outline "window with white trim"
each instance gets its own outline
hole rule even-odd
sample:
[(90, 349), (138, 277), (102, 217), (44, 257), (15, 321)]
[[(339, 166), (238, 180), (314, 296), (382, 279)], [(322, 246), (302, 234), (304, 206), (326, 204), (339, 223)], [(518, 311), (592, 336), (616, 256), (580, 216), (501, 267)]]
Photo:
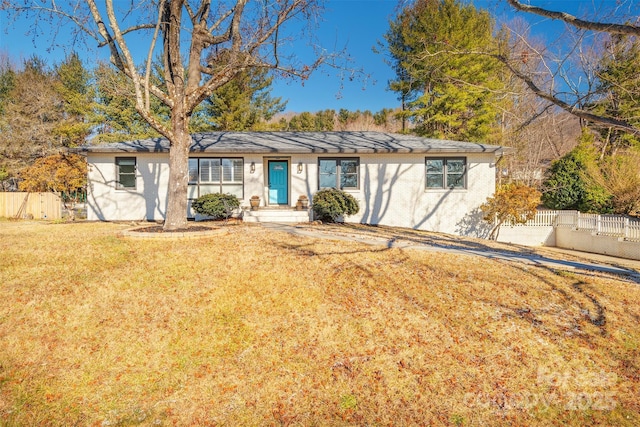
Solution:
[(426, 166), (426, 189), (462, 189), (466, 188), (466, 175), (467, 169), (466, 162), (466, 158), (462, 157), (442, 157), (438, 158), (427, 157), (425, 162)]
[(116, 173), (116, 189), (125, 189), (130, 190), (136, 188), (136, 157), (115, 157)]
[(243, 172), (244, 164), (242, 158), (190, 158), (188, 166), (189, 174), (189, 198), (194, 199), (202, 195), (212, 193), (229, 193), (234, 195), (241, 199), (243, 198)]
[(319, 188), (359, 189), (359, 158), (319, 158)]

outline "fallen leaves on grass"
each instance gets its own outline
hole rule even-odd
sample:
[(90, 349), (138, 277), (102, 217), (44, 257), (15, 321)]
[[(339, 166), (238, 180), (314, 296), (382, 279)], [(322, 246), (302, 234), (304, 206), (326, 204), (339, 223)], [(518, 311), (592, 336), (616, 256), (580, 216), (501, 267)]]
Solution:
[(231, 227), (228, 233), (196, 241), (141, 241), (115, 238), (122, 224), (51, 225), (42, 223), (0, 222), (0, 299), (0, 425), (145, 425), (166, 424), (189, 425), (513, 425), (584, 424), (639, 425), (640, 349), (638, 286), (622, 280), (555, 271), (484, 258), (384, 248), (292, 236), (250, 226)]

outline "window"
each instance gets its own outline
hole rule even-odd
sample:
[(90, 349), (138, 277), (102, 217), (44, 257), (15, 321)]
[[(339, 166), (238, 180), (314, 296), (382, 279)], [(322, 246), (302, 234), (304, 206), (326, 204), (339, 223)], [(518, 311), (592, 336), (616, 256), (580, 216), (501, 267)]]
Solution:
[(229, 193), (235, 195), (239, 198), (243, 198), (243, 159), (239, 158), (190, 158), (188, 164), (190, 189), (189, 194), (189, 198), (196, 198), (202, 195), (210, 193)]
[(359, 188), (358, 170), (359, 170), (359, 158), (321, 158), (319, 161), (319, 189), (327, 188), (354, 189)]
[(116, 157), (115, 161), (116, 163), (116, 178), (117, 176), (116, 187), (118, 189), (136, 189), (136, 157)]
[(198, 159), (190, 158), (188, 161), (188, 165), (189, 183), (192, 184), (196, 184), (198, 181)]
[(466, 188), (466, 158), (426, 158), (426, 189), (441, 189), (448, 188), (452, 189), (461, 188)]

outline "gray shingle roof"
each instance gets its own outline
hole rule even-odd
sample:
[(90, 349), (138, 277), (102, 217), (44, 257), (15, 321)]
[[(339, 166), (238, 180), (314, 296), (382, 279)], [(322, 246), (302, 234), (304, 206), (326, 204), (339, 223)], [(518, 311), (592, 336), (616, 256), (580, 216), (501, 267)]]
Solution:
[[(229, 153), (300, 154), (312, 153), (329, 154), (402, 153), (492, 153), (499, 154), (505, 151), (504, 147), (493, 145), (425, 138), (409, 135), (374, 132), (209, 132), (211, 133), (193, 134), (192, 153)], [(79, 152), (108, 153), (131, 152), (168, 152), (169, 144), (167, 138), (154, 138), (142, 140), (94, 145), (86, 145), (79, 148)]]

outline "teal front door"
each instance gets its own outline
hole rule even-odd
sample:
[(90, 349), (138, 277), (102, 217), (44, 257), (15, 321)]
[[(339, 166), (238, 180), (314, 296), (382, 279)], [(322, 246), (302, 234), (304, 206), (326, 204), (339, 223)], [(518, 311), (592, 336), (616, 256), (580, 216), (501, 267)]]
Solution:
[(288, 202), (288, 161), (269, 161), (268, 164), (269, 204), (273, 204), (286, 205)]

